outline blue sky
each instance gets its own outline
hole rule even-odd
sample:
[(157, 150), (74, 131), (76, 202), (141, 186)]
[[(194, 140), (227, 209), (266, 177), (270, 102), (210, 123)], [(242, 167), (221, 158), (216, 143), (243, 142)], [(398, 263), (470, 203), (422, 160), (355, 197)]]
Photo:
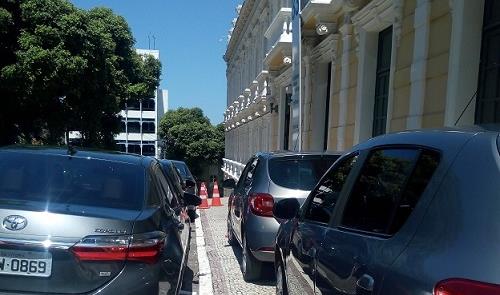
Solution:
[(126, 18), (136, 40), (136, 48), (148, 48), (148, 35), (154, 35), (156, 39), (156, 49), (159, 49), (162, 65), (162, 76), (161, 87), (169, 90), (169, 108), (174, 109), (180, 107), (201, 107), (214, 125), (223, 121), (223, 113), (226, 107), (226, 65), (222, 58), (226, 48), (227, 40), (227, 33), (230, 28), (232, 19), (236, 16), (235, 8), (242, 0), (142, 0), (70, 0), (76, 7), (87, 9), (98, 6), (110, 7), (116, 13)]

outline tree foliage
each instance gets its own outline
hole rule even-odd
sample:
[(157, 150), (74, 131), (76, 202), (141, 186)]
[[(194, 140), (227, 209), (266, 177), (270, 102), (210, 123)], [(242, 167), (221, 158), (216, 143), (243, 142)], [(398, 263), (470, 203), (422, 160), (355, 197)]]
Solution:
[(161, 66), (159, 62), (152, 57), (140, 57), (133, 48), (134, 40), (130, 29), (124, 18), (105, 8), (95, 8), (88, 11), (75, 8), (68, 0), (3, 0), (0, 4), (0, 93), (0, 144), (8, 144), (18, 142), (37, 142), (53, 144), (59, 144), (67, 131), (77, 130), (82, 132), (84, 144), (90, 146), (113, 146), (113, 137), (119, 130), (120, 119), (117, 114), (127, 100), (135, 100), (154, 96), (154, 89), (158, 86)]
[(195, 175), (199, 175), (202, 171), (204, 167), (215, 164), (220, 165), (224, 154), (224, 129), (222, 124), (215, 126), (211, 125), (210, 120), (204, 116), (203, 111), (198, 108), (180, 108), (178, 109), (169, 111), (165, 114), (160, 123), (160, 136), (166, 140), (166, 157), (169, 159), (185, 161)]

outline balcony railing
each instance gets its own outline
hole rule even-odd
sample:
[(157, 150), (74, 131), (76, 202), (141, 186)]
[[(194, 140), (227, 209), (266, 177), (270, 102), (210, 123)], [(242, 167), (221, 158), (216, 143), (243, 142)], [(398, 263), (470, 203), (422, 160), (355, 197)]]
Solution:
[(238, 181), (245, 167), (245, 165), (236, 161), (224, 158), (223, 160), (223, 164), (222, 171), (227, 175), (232, 178)]

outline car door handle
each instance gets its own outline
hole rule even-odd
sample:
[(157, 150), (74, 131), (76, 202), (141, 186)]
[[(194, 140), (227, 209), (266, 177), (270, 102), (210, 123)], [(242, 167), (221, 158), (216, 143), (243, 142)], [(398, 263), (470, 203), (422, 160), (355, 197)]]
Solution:
[(374, 278), (367, 274), (363, 274), (357, 281), (356, 283), (357, 287), (365, 292), (373, 292), (374, 284)]

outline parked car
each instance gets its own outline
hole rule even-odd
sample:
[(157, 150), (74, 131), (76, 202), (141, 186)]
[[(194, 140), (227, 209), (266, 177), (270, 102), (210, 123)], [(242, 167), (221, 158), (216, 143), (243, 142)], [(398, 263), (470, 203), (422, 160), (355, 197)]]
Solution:
[(171, 161), (177, 170), (180, 174), (184, 186), (186, 191), (192, 194), (198, 195), (198, 189), (196, 184), (196, 180), (190, 171), (189, 168), (185, 162), (173, 160)]
[[(0, 293), (5, 294), (158, 294), (160, 280), (170, 287), (170, 293), (178, 293), (186, 260), (186, 250), (189, 243), (189, 228), (184, 229), (183, 214), (178, 214), (182, 209), (161, 169), (159, 162), (153, 158), (126, 154), (73, 149), (22, 147), (8, 147), (0, 149), (0, 256)], [(198, 204), (199, 197), (186, 193), (183, 198), (186, 204)]]
[(500, 242), (500, 175), (499, 132), (475, 129), (470, 130), (436, 130), (404, 132), (377, 137), (357, 146), (337, 161), (321, 180), (300, 208), (297, 200), (289, 199), (278, 202), (274, 209), (274, 217), (284, 220), (277, 235), (275, 256), (276, 294), (386, 294), (483, 295), (500, 294), (500, 269), (498, 249)]
[(252, 157), (244, 169), (237, 184), (231, 179), (224, 181), (223, 186), (227, 188), (235, 188), (228, 201), (229, 207), (227, 220), (228, 238), (229, 243), (242, 245), (243, 253), (241, 267), (245, 280), (252, 281), (260, 278), (263, 262), (274, 263), (274, 243), (279, 224), (273, 217), (272, 210), (275, 202), (285, 198), (294, 197), (300, 199), (305, 199), (310, 191), (324, 173), (339, 156), (339, 154), (317, 153), (298, 153), (283, 152), (279, 153), (259, 153)]
[[(174, 191), (176, 195), (181, 196), (183, 195), (185, 191), (192, 194), (190, 189), (186, 187), (196, 187), (196, 183), (193, 182), (189, 179), (183, 181), (179, 171), (174, 165), (174, 161), (170, 160), (160, 160), (161, 166), (162, 164), (163, 171), (169, 180), (173, 187), (173, 191)], [(186, 209), (191, 222), (193, 222), (197, 217), (196, 210), (196, 206), (187, 206)], [(201, 197), (200, 202), (201, 204)]]

